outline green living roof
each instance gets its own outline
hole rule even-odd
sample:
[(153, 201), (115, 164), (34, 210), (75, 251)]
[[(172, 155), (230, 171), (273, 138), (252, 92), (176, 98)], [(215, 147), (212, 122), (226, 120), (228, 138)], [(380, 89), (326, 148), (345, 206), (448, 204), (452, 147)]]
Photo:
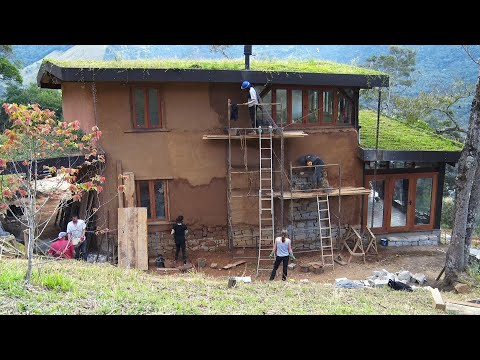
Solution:
[[(65, 68), (107, 69), (111, 68), (134, 69), (138, 68), (143, 69), (193, 69), (216, 70), (244, 70), (245, 63), (243, 59), (177, 59), (156, 59), (108, 61), (86, 60), (59, 60), (46, 58), (42, 63), (50, 63)], [(283, 60), (277, 59), (275, 60), (253, 60), (250, 65), (250, 70), (254, 71), (271, 72), (289, 72), (312, 73), (339, 74), (374, 75), (388, 75), (375, 70), (327, 61), (311, 60), (287, 59)]]
[[(423, 151), (448, 151), (457, 152), (462, 150), (463, 144), (457, 141), (449, 139), (435, 133), (424, 123), (420, 122), (424, 126), (412, 126), (400, 121), (381, 115), (380, 118), (379, 143), (379, 149), (384, 150)], [(360, 146), (365, 149), (375, 149), (377, 116), (377, 113), (370, 110), (361, 110), (359, 113), (359, 123), (361, 127), (360, 136)]]

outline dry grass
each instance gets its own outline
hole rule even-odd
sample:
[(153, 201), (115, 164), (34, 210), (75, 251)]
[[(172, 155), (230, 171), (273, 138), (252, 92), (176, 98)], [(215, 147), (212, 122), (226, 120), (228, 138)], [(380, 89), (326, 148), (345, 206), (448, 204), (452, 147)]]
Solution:
[(289, 282), (254, 282), (250, 284), (239, 283), (236, 288), (227, 289), (227, 279), (211, 278), (199, 273), (171, 276), (154, 276), (135, 270), (123, 270), (107, 264), (98, 265), (66, 261), (47, 263), (38, 274), (36, 270), (31, 286), (25, 287), (22, 280), (26, 265), (25, 260), (1, 260), (0, 265), (0, 314), (443, 314), (433, 309), (430, 292), (421, 290), (410, 293), (393, 291), (388, 288), (378, 289), (337, 289), (328, 284)]

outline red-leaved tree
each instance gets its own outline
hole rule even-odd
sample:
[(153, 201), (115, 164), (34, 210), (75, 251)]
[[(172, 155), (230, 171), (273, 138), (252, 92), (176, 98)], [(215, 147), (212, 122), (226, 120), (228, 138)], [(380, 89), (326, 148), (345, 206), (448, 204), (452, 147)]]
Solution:
[[(84, 134), (78, 121), (68, 122), (55, 120), (53, 111), (40, 109), (37, 104), (31, 105), (3, 104), (3, 108), (9, 117), (12, 126), (4, 132), (5, 141), (0, 148), (0, 171), (3, 189), (0, 202), (0, 210), (5, 211), (13, 202), (22, 208), (23, 216), (18, 216), (16, 220), (29, 230), (27, 252), (28, 264), (25, 280), (30, 281), (32, 269), (33, 252), (35, 243), (41, 236), (53, 216), (64, 203), (57, 200), (58, 204), (45, 216), (46, 203), (56, 197), (50, 196), (39, 198), (39, 183), (37, 179), (37, 174), (46, 169), (56, 174), (51, 194), (65, 192), (65, 182), (75, 202), (80, 200), (83, 194), (90, 191), (96, 191), (100, 193), (103, 189), (101, 185), (106, 179), (98, 173), (90, 172), (79, 179), (79, 174), (81, 167), (99, 168), (100, 163), (104, 163), (104, 156), (98, 153), (98, 141), (102, 133), (95, 125), (90, 133)], [(60, 167), (41, 165), (46, 158), (65, 157), (69, 165)]]

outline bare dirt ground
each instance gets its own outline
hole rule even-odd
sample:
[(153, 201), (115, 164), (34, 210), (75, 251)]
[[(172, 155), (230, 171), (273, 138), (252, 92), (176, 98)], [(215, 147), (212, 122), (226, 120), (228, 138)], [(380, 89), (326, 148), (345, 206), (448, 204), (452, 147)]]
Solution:
[[(367, 256), (364, 264), (360, 257), (354, 257), (348, 265), (343, 266), (336, 263), (333, 271), (330, 267), (326, 267), (323, 274), (315, 274), (311, 272), (305, 273), (300, 271), (299, 264), (320, 261), (320, 252), (295, 254), (297, 267), (288, 271), (288, 278), (297, 280), (308, 279), (312, 282), (333, 283), (336, 278), (345, 277), (352, 280), (362, 280), (371, 275), (374, 270), (380, 270), (384, 269), (390, 272), (397, 272), (405, 269), (413, 273), (424, 273), (427, 278), (427, 285), (435, 285), (435, 279), (443, 268), (445, 261), (445, 254), (437, 249), (446, 251), (447, 245), (433, 246), (395, 247), (378, 247), (379, 256)], [(262, 271), (259, 277), (255, 279), (256, 267), (256, 259), (248, 259), (236, 258), (242, 256), (255, 256), (255, 249), (242, 249), (234, 252), (234, 259), (229, 252), (207, 252), (195, 251), (187, 252), (189, 262), (195, 266), (196, 270), (215, 277), (242, 276), (250, 276), (256, 280), (268, 280), (271, 271)], [(238, 260), (247, 260), (247, 264), (243, 264), (228, 270), (219, 270), (224, 266)], [(197, 266), (199, 258), (206, 258), (208, 267), (199, 270)], [(154, 259), (150, 259), (149, 273), (157, 273)], [(173, 256), (166, 255), (166, 266), (170, 268), (173, 264)], [(273, 269), (273, 262), (266, 262), (265, 268)], [(280, 281), (282, 272), (280, 266), (276, 279)], [(218, 263), (217, 268), (209, 268), (212, 263)], [(347, 253), (341, 253), (344, 260), (348, 259)], [(245, 254), (235, 254), (241, 251)], [(181, 266), (181, 260), (176, 263)], [(165, 275), (160, 276), (174, 276), (176, 275)]]

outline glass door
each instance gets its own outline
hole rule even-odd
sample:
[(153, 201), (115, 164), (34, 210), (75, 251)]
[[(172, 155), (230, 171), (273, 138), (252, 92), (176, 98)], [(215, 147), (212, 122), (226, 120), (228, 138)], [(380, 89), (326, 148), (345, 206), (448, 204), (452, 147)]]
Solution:
[(409, 229), (411, 225), (409, 221), (409, 214), (412, 204), (410, 192), (411, 180), (409, 176), (401, 177), (393, 177), (390, 179), (388, 207), (388, 212), (389, 224), (388, 228), (392, 231), (405, 231)]

